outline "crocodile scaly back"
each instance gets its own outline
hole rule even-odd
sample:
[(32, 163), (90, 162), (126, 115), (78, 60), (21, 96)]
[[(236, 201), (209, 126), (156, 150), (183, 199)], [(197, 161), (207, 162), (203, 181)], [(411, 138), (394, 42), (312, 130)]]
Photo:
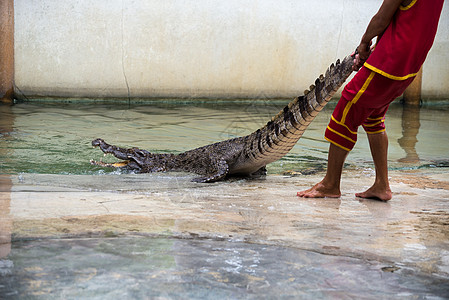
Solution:
[(340, 60), (330, 66), (324, 76), (322, 74), (309, 89), (304, 92), (304, 95), (296, 98), (267, 123), (264, 127), (251, 134), (248, 138), (247, 144), (242, 154), (245, 158), (250, 160), (252, 164), (262, 166), (275, 161), (287, 154), (298, 141), (308, 126), (316, 116), (331, 99), (336, 92), (343, 84), (352, 72), (353, 60), (353, 56), (347, 56), (341, 63)]
[(304, 95), (296, 98), (263, 127), (252, 134), (204, 146), (178, 154), (163, 154), (153, 153), (137, 148), (123, 148), (108, 144), (102, 139), (96, 139), (91, 142), (94, 147), (99, 147), (106, 154), (110, 153), (123, 162), (116, 163), (107, 163), (91, 161), (92, 164), (104, 167), (113, 167), (124, 168), (142, 173), (166, 171), (186, 171), (202, 175), (204, 176), (192, 180), (198, 182), (212, 182), (224, 179), (229, 175), (236, 174), (247, 175), (264, 174), (266, 165), (279, 159), (289, 152), (315, 117), (329, 101), (338, 89), (342, 85), (352, 72), (353, 58), (349, 55), (342, 62), (338, 61), (330, 66), (325, 75), (321, 75)]

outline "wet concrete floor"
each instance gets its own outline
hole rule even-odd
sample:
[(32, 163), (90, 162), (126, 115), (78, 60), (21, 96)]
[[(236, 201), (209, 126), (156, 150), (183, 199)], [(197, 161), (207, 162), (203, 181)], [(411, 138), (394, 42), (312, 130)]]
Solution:
[(145, 174), (66, 175), (34, 174), (2, 175), (0, 198), (0, 298), (13, 299), (33, 298), (40, 299), (120, 298), (135, 299), (263, 299), (284, 298), (389, 299), (446, 299), (449, 295), (449, 168), (438, 168), (390, 171), (393, 200), (386, 202), (358, 199), (353, 194), (371, 186), (373, 173), (355, 169), (343, 174), (342, 197), (338, 199), (301, 199), (296, 196), (297, 191), (307, 188), (321, 179), (323, 174), (307, 175), (272, 175), (258, 179), (236, 179), (210, 184), (191, 183), (192, 175), (179, 173)]

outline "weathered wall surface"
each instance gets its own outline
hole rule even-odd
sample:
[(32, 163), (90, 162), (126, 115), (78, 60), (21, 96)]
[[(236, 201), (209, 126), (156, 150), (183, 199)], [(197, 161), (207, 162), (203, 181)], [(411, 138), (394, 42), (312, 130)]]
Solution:
[[(357, 45), (370, 19), (383, 1), (361, 0), (332, 0), (310, 1), (282, 0), (277, 1), (259, 0), (70, 0), (15, 0), (15, 83), (21, 93), (29, 96), (36, 95), (83, 97), (291, 97), (306, 88), (335, 60), (351, 53)], [(449, 97), (449, 6), (446, 2), (436, 42), (424, 67), (423, 97)]]
[(14, 22), (14, 11), (13, 0), (0, 0), (0, 71), (0, 102), (11, 102), (13, 95), (14, 67), (14, 30), (13, 26)]

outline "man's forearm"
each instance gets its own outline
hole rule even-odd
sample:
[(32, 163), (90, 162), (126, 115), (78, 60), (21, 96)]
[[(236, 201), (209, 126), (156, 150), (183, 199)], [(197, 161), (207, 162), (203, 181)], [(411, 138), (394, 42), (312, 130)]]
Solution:
[(377, 15), (375, 15), (372, 19), (367, 28), (366, 31), (362, 37), (361, 41), (361, 45), (362, 44), (366, 45), (365, 49), (368, 51), (369, 45), (372, 40), (376, 37), (380, 36), (385, 30), (387, 27), (389, 23), (384, 20), (386, 19), (382, 19)]
[(363, 55), (369, 54), (369, 50), (370, 44), (373, 38), (377, 37), (383, 33), (390, 23), (394, 15), (401, 4), (402, 0), (384, 0), (384, 1), (379, 10), (374, 16), (371, 20), (361, 40), (359, 48), (359, 52)]

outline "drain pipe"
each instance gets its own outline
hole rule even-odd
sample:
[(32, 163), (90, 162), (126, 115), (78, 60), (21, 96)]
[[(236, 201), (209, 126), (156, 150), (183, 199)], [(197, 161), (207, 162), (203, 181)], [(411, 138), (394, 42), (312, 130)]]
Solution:
[(421, 104), (421, 98), (422, 76), (423, 70), (422, 67), (418, 73), (412, 83), (408, 86), (403, 95), (403, 104), (408, 106), (412, 106), (419, 107)]
[(14, 0), (0, 0), (0, 76), (0, 102), (11, 103), (13, 102), (14, 94)]

